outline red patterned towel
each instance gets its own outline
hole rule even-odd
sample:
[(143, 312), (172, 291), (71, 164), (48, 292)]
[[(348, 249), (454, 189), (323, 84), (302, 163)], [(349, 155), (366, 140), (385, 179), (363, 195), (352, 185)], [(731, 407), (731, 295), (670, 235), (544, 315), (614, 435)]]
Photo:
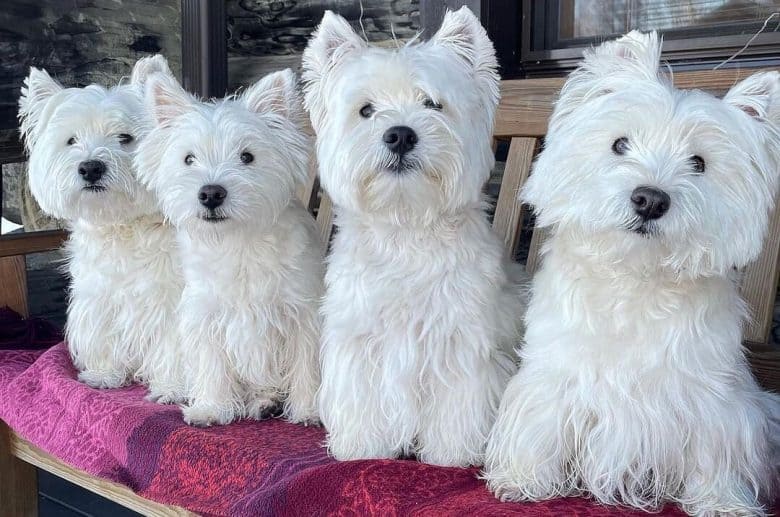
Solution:
[[(98, 476), (127, 485), (142, 496), (166, 504), (174, 504), (205, 515), (410, 515), (486, 515), (565, 516), (647, 515), (639, 512), (603, 507), (584, 499), (563, 499), (535, 504), (499, 503), (476, 477), (477, 469), (439, 468), (407, 460), (338, 462), (329, 458), (321, 445), (325, 436), (322, 428), (308, 428), (279, 421), (245, 422), (207, 429), (192, 428), (183, 423), (179, 408), (160, 406), (143, 400), (145, 389), (137, 386), (112, 390), (95, 390), (78, 383), (64, 343), (43, 352), (0, 350), (0, 417), (27, 440), (70, 464)], [(669, 508), (662, 515), (683, 515), (675, 509)]]

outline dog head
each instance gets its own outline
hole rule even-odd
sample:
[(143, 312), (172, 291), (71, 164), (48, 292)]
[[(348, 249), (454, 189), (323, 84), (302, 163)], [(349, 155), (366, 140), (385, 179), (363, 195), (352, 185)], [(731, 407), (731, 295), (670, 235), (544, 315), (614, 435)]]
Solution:
[(545, 147), (520, 198), (536, 207), (538, 226), (554, 226), (602, 246), (600, 252), (617, 257), (642, 257), (657, 265), (691, 275), (724, 274), (729, 268), (743, 266), (759, 254), (778, 180), (780, 137), (780, 74), (773, 72), (758, 73), (737, 84), (721, 99), (700, 91), (674, 89), (671, 81), (658, 73), (661, 45), (656, 33), (632, 33), (587, 52), (583, 63), (566, 81), (551, 119)]
[(149, 136), (140, 146), (136, 159), (141, 179), (157, 196), (164, 214), (174, 225), (204, 232), (222, 232), (244, 227), (254, 228), (272, 224), (294, 196), (295, 187), (306, 178), (309, 153), (308, 140), (302, 129), (303, 112), (296, 87), (296, 76), (289, 70), (268, 75), (239, 95), (212, 102), (201, 102), (189, 94), (171, 77), (154, 76), (146, 87), (146, 103), (155, 124)]
[(64, 88), (44, 70), (32, 68), (23, 88), (19, 104), (21, 128), (29, 155), (29, 180), (31, 191), (45, 213), (66, 220), (83, 219), (98, 225), (124, 222), (156, 211), (153, 197), (137, 180), (131, 157), (144, 133), (142, 89), (147, 77), (153, 73), (171, 74), (166, 61), (160, 55), (139, 60), (136, 64), (129, 83), (107, 89), (96, 84), (82, 88)]
[(472, 13), (465, 8), (447, 13), (439, 31), (427, 43), (412, 42), (396, 50), (368, 46), (340, 16), (327, 12), (304, 53), (305, 102), (317, 135), (317, 149), (322, 183), (336, 204), (348, 210), (398, 220), (434, 218), (441, 214), (480, 200), (481, 189), (494, 163), (491, 140), (495, 111), (499, 97), (495, 53), (486, 33)]

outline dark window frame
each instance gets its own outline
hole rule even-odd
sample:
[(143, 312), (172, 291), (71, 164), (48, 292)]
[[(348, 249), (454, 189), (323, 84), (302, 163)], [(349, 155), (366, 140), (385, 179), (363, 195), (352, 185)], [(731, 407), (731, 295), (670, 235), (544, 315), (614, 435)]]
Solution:
[[(531, 0), (482, 0), (482, 20), (495, 44), (503, 78), (518, 78), (562, 75), (572, 70), (581, 58), (583, 49), (619, 34), (605, 34), (596, 38), (584, 38), (567, 42), (573, 46), (535, 50), (532, 44), (542, 42), (548, 47), (557, 42), (551, 37), (558, 26), (556, 18), (561, 0), (546, 0), (542, 2)], [(668, 36), (664, 43), (663, 57), (675, 70), (708, 70), (721, 63), (741, 49), (754, 33), (718, 36), (697, 36), (673, 39), (691, 31), (685, 30), (663, 31)], [(780, 32), (765, 32), (757, 36), (748, 49), (724, 66), (724, 68), (745, 67), (780, 66)]]

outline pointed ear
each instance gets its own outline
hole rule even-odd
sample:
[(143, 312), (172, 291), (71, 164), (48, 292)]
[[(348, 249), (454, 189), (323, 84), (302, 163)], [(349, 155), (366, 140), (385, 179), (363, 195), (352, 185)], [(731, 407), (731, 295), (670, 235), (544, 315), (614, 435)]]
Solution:
[(724, 97), (724, 102), (732, 105), (743, 111), (752, 117), (761, 120), (767, 120), (775, 124), (780, 124), (780, 71), (768, 71), (754, 74), (732, 87)]
[(497, 73), (497, 62), (493, 45), (485, 30), (471, 10), (464, 6), (456, 11), (448, 11), (445, 15), (440, 28), (430, 41), (434, 44), (448, 47), (464, 60), (477, 76), (495, 83), (497, 88), (499, 79)]
[(582, 68), (587, 70), (593, 77), (609, 77), (618, 74), (631, 76), (635, 79), (658, 79), (658, 72), (662, 46), (662, 41), (655, 31), (644, 33), (635, 30), (617, 39), (605, 42), (599, 46), (585, 52)]
[(153, 74), (146, 80), (145, 91), (145, 103), (155, 122), (159, 125), (164, 127), (169, 125), (176, 118), (192, 109), (195, 99), (181, 87), (173, 77), (162, 74)]
[(19, 102), (19, 110), (18, 115), (20, 122), (20, 129), (25, 141), (28, 151), (32, 149), (38, 137), (38, 128), (42, 126), (46, 118), (45, 114), (48, 101), (56, 94), (62, 91), (63, 87), (44, 70), (31, 67), (29, 75), (24, 81)]
[(266, 113), (276, 114), (297, 121), (302, 112), (301, 104), (297, 86), (297, 78), (290, 68), (267, 75), (248, 88), (240, 97), (248, 109), (259, 114)]
[(157, 73), (173, 77), (173, 75), (164, 56), (159, 54), (152, 56), (139, 59), (134, 65), (131, 76), (131, 84), (143, 87), (148, 79), (153, 75)]
[(352, 28), (344, 18), (328, 10), (324, 14), (321, 23), (311, 37), (303, 54), (302, 65), (302, 77), (305, 87), (305, 100), (306, 106), (312, 113), (312, 122), (316, 125), (324, 111), (321, 92), (323, 84), (331, 69), (348, 55), (367, 48), (367, 44)]

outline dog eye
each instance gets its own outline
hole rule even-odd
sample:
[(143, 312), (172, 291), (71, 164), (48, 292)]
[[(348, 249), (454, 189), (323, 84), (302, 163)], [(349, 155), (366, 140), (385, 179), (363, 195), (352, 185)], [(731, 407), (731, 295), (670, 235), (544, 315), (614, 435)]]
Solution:
[(621, 137), (614, 141), (612, 147), (612, 151), (617, 155), (624, 155), (629, 149), (629, 142), (627, 137)]
[(184, 163), (187, 165), (192, 165), (192, 162), (193, 164), (195, 158), (194, 155), (190, 154), (189, 154), (185, 156)]
[(426, 98), (423, 103), (425, 108), (437, 110), (442, 110), (443, 108), (442, 104), (434, 102), (431, 98)]
[(369, 118), (374, 114), (375, 110), (371, 103), (365, 105), (361, 108), (359, 112), (362, 118)]
[(76, 138), (74, 137), (72, 137), (67, 140), (67, 145), (69, 145), (70, 146), (75, 144), (76, 142)]
[(241, 162), (245, 164), (248, 164), (254, 161), (254, 155), (249, 152), (243, 152), (240, 156)]
[(689, 158), (694, 170), (697, 174), (703, 174), (705, 171), (705, 163), (704, 159), (697, 155), (695, 155)]
[(118, 137), (120, 144), (125, 145), (126, 145), (134, 141), (134, 137), (132, 135), (128, 134), (119, 134)]

